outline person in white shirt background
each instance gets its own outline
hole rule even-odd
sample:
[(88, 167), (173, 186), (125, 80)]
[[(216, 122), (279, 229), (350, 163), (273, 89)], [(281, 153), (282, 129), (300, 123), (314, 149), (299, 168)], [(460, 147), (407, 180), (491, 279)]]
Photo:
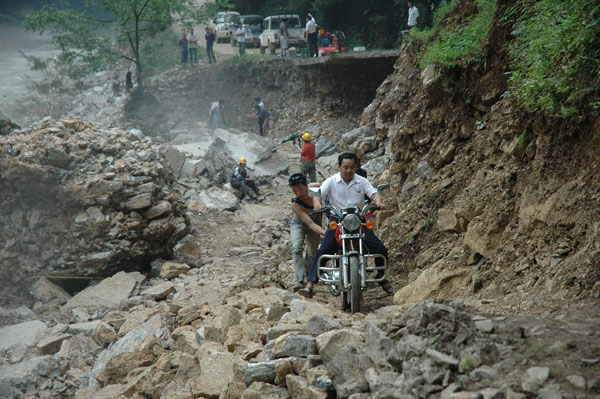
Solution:
[(239, 22), (237, 32), (236, 30), (237, 43), (239, 47), (239, 55), (241, 56), (245, 55), (245, 45), (246, 39), (245, 35), (246, 31), (242, 24), (242, 22)]
[(407, 3), (408, 7), (408, 20), (407, 24), (409, 30), (415, 27), (418, 23), (420, 18), (419, 17), (419, 12), (417, 8), (412, 1), (408, 1)]
[(309, 49), (309, 53), (310, 57), (318, 57), (317, 34), (317, 27), (316, 22), (313, 16), (309, 12), (306, 17), (306, 28), (308, 45)]

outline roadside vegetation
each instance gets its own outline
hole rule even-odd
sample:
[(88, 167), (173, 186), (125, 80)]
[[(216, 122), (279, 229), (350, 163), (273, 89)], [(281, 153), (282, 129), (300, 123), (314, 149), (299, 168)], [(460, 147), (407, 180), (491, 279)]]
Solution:
[[(257, 14), (265, 16), (287, 13), (299, 14), (304, 27), (304, 17), (308, 11), (315, 16), (317, 24), (332, 32), (339, 30), (344, 31), (350, 49), (355, 46), (365, 46), (370, 49), (399, 47), (402, 41), (402, 30), (407, 28), (408, 9), (407, 0), (231, 0), (235, 10), (243, 14)], [(414, 0), (414, 4), (419, 9), (421, 27), (430, 26), (432, 22), (433, 12), (437, 7), (441, 0)]]
[(419, 32), (411, 33), (412, 39), (422, 39), (426, 45), (420, 64), (421, 70), (430, 65), (435, 64), (445, 67), (464, 66), (474, 63), (478, 63), (485, 59), (484, 49), (497, 7), (497, 0), (477, 0), (476, 5), (477, 12), (473, 15), (468, 16), (459, 24), (448, 16), (459, 7), (460, 1), (452, 0), (440, 4), (434, 15), (432, 27)]
[(596, 1), (580, 0), (527, 0), (518, 2), (508, 10), (505, 16), (505, 22), (513, 25), (514, 40), (510, 48), (512, 60), (509, 82), (511, 95), (529, 111), (540, 111), (544, 116), (583, 121), (592, 112), (597, 113), (600, 107), (600, 3)]
[[(47, 5), (28, 16), (24, 23), (26, 28), (41, 33), (48, 32), (52, 34), (54, 44), (62, 50), (62, 59), (73, 66), (71, 70), (73, 78), (79, 78), (93, 72), (110, 69), (120, 62), (126, 61), (134, 65), (138, 87), (142, 87), (142, 83), (146, 73), (146, 68), (153, 68), (164, 59), (170, 60), (169, 50), (166, 55), (160, 51), (166, 49), (165, 40), (175, 40), (170, 46), (177, 52), (177, 39), (170, 34), (173, 23), (188, 27), (207, 18), (219, 4), (212, 4), (207, 7), (197, 7), (192, 0), (89, 0), (84, 8), (63, 8)], [(143, 56), (152, 54), (156, 55), (147, 59)]]

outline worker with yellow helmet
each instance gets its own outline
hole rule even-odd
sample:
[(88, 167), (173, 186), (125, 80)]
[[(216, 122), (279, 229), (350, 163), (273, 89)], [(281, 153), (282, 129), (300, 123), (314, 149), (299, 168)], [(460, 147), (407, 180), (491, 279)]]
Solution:
[(258, 197), (259, 192), (258, 188), (254, 179), (250, 178), (247, 170), (246, 169), (247, 160), (244, 156), (239, 159), (239, 164), (234, 170), (231, 176), (230, 180), (230, 184), (235, 188), (241, 190), (242, 194), (242, 200), (249, 192), (250, 187), (256, 194)]
[(310, 182), (316, 182), (316, 172), (315, 163), (316, 159), (315, 154), (315, 144), (311, 140), (312, 138), (310, 133), (305, 133), (301, 136), (304, 143), (301, 152), (301, 173), (310, 178)]

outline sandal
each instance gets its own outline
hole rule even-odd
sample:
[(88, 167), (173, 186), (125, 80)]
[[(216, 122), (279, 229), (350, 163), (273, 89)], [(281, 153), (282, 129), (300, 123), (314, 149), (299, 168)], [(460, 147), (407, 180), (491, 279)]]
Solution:
[(297, 292), (303, 288), (304, 288), (304, 284), (303, 284), (300, 282), (298, 282), (292, 289), (293, 292)]
[(380, 283), (381, 287), (385, 292), (388, 296), (393, 296), (396, 292), (392, 285), (389, 281), (386, 280), (386, 281)]
[(306, 287), (299, 290), (298, 289), (298, 294), (308, 299), (310, 299), (313, 297), (314, 293), (313, 294), (313, 289), (311, 288)]

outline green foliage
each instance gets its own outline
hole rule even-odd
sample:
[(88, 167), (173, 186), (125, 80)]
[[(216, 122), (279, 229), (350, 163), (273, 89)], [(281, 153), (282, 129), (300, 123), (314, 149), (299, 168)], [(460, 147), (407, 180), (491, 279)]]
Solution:
[[(192, 0), (87, 0), (85, 9), (59, 8), (47, 5), (30, 15), (24, 23), (26, 28), (41, 33), (48, 32), (53, 34), (53, 41), (62, 51), (63, 60), (74, 65), (71, 71), (74, 79), (110, 67), (120, 60), (127, 60), (136, 65), (138, 84), (142, 83), (142, 71), (145, 67), (142, 55), (144, 42), (157, 37), (157, 33), (177, 22), (186, 27), (201, 20), (206, 16), (205, 9), (197, 7)], [(180, 16), (175, 20), (174, 15)], [(173, 46), (178, 46), (174, 41)]]
[[(142, 61), (145, 66), (144, 72), (148, 76), (155, 76), (170, 69), (179, 64), (180, 60), (180, 49), (176, 44), (179, 39), (178, 35), (174, 32), (172, 28), (168, 28), (158, 32), (147, 38), (142, 47), (141, 54)], [(206, 55), (202, 48), (198, 46), (198, 57), (201, 58)]]
[(506, 23), (514, 23), (513, 34), (515, 38), (510, 48), (512, 59), (512, 69), (509, 80), (510, 91), (513, 96), (530, 111), (538, 111), (547, 116), (581, 121), (585, 119), (586, 111), (597, 108), (600, 85), (600, 3), (587, 0), (545, 0), (535, 1), (525, 0), (508, 9), (505, 15)]
[(464, 19), (463, 24), (447, 24), (445, 20), (448, 14), (456, 8), (458, 2), (452, 1), (439, 8), (434, 18), (435, 25), (429, 32), (423, 33), (421, 37), (428, 42), (420, 64), (422, 70), (432, 63), (448, 67), (477, 63), (484, 59), (482, 52), (482, 47), (486, 41), (497, 7), (497, 0), (477, 0), (477, 13)]
[[(407, 17), (408, 13), (407, 0), (232, 0), (236, 10), (243, 14), (259, 14), (265, 16), (283, 13), (291, 13), (300, 15), (301, 20), (304, 24), (306, 13), (310, 12), (315, 17), (317, 24), (332, 32), (338, 30), (344, 31), (347, 41), (348, 47), (359, 46), (366, 46), (370, 48), (390, 48), (399, 46), (401, 42), (401, 31), (407, 28)], [(436, 7), (440, 0), (415, 0), (415, 6), (419, 9), (420, 19), (419, 26), (430, 26), (432, 21), (432, 9)]]

